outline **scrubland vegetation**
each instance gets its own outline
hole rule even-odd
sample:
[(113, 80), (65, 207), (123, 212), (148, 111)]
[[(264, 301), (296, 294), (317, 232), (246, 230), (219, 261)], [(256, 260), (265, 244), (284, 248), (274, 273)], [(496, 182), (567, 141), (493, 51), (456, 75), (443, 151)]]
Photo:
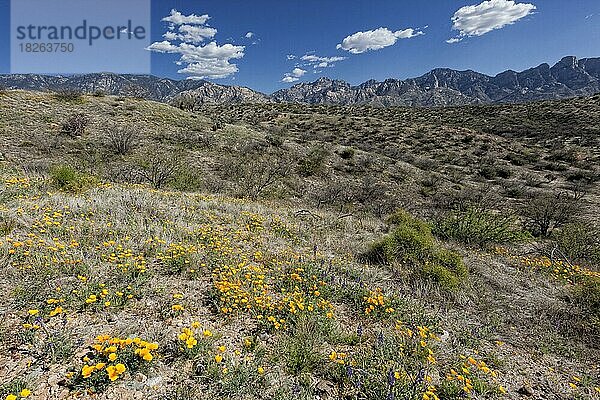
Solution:
[(276, 104), (216, 106), (191, 112), (144, 100), (70, 93), (47, 94), (6, 91), (0, 93), (0, 312), (0, 398), (194, 399), (325, 399), (600, 398), (600, 244), (598, 239), (599, 97), (524, 105), (430, 109), (305, 106)]

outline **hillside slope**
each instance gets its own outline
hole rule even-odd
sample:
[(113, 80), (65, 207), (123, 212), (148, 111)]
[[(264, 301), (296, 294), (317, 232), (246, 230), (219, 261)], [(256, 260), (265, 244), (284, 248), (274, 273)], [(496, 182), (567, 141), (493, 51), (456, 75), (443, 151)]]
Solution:
[[(465, 192), (494, 197), (493, 214), (514, 210), (548, 194), (583, 192), (581, 218), (593, 223), (598, 214), (598, 130), (599, 101), (593, 98), (515, 106), (433, 109), (305, 106), (272, 104), (206, 107), (196, 114), (151, 101), (108, 96), (67, 99), (47, 93), (0, 92), (0, 313), (0, 397), (31, 389), (31, 398), (170, 399), (289, 399), (404, 398), (409, 399), (600, 398), (598, 329), (593, 286), (600, 278), (593, 260), (584, 257), (575, 264), (545, 257), (541, 249), (554, 238), (532, 237), (517, 226), (527, 213), (509, 221), (518, 240), (495, 239), (480, 246), (440, 234), (434, 222), (444, 202), (471, 201)], [(131, 132), (135, 139), (121, 155), (114, 140)], [(73, 116), (85, 115), (84, 131), (73, 131)], [(402, 207), (420, 218), (395, 210)]]

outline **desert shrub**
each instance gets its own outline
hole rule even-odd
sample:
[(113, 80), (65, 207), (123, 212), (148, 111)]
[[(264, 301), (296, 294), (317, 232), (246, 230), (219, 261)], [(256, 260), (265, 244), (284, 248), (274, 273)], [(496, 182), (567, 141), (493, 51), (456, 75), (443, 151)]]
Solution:
[(587, 184), (592, 184), (596, 182), (600, 179), (600, 175), (595, 171), (574, 170), (576, 171), (571, 172), (567, 174), (566, 178), (569, 182)]
[(174, 181), (180, 168), (180, 166), (175, 155), (171, 154), (167, 154), (158, 151), (154, 152), (147, 152), (136, 159), (137, 175), (141, 178), (140, 180), (149, 184), (156, 189), (160, 189)]
[(440, 162), (434, 159), (427, 157), (422, 157), (418, 156), (420, 157), (414, 157), (410, 163), (416, 167), (424, 171), (436, 171), (440, 169)]
[(511, 177), (512, 176), (512, 172), (511, 169), (506, 166), (499, 166), (497, 169), (497, 176), (503, 179), (507, 179)]
[(219, 120), (215, 120), (217, 121), (214, 121), (212, 126), (211, 127), (211, 131), (216, 132), (224, 128), (225, 127), (225, 123)]
[(191, 96), (178, 96), (178, 97), (174, 99), (171, 103), (171, 105), (180, 109), (184, 111), (192, 111), (195, 109), (196, 105), (195, 99)]
[(292, 169), (293, 165), (292, 160), (281, 151), (271, 152), (264, 152), (256, 148), (239, 155), (235, 155), (222, 161), (220, 170), (222, 177), (234, 183), (236, 195), (249, 198), (255, 200), (263, 195), (268, 191), (272, 189), (288, 175)]
[(77, 113), (68, 117), (62, 124), (61, 131), (69, 136), (73, 138), (78, 137), (83, 135), (90, 121), (86, 115), (82, 113)]
[(401, 209), (389, 218), (388, 222), (394, 226), (393, 231), (382, 239), (374, 243), (364, 256), (367, 261), (389, 264), (393, 262), (398, 262), (413, 268), (416, 273), (429, 280), (436, 282), (442, 287), (449, 290), (455, 290), (466, 277), (468, 273), (460, 255), (452, 251), (443, 248), (437, 244), (429, 226), (423, 221), (412, 216)]
[(568, 165), (565, 164), (560, 162), (543, 162), (543, 161), (537, 164), (540, 170), (544, 170), (558, 172), (563, 172), (568, 170)]
[(510, 152), (505, 155), (504, 159), (510, 162), (512, 165), (521, 166), (525, 165), (527, 162), (527, 160), (522, 154), (518, 153)]
[(562, 147), (555, 150), (546, 158), (552, 161), (561, 162), (572, 163), (576, 162), (578, 158), (578, 154), (576, 149), (569, 147)]
[(446, 239), (452, 239), (469, 245), (483, 247), (496, 243), (508, 243), (517, 242), (528, 238), (528, 234), (520, 229), (516, 216), (510, 209), (502, 198), (490, 186), (476, 189), (464, 189), (458, 192), (448, 191), (440, 194), (434, 201), (434, 211), (431, 217), (434, 235)]
[(161, 144), (166, 143), (173, 144), (179, 147), (191, 149), (204, 149), (212, 147), (215, 142), (215, 134), (211, 132), (200, 132), (195, 130), (185, 129), (177, 129), (172, 131), (164, 131), (159, 133), (155, 137)]
[(352, 200), (361, 206), (362, 210), (372, 213), (380, 218), (394, 211), (398, 206), (398, 200), (395, 196), (389, 185), (382, 183), (380, 179), (376, 176), (369, 175), (362, 177), (361, 181), (356, 184), (352, 187), (353, 193)]
[(104, 125), (103, 133), (110, 149), (117, 155), (124, 155), (129, 153), (134, 147), (137, 141), (138, 135), (138, 127), (128, 124), (119, 124), (107, 121)]
[(328, 177), (320, 181), (310, 188), (309, 195), (312, 200), (315, 204), (317, 208), (321, 208), (323, 206), (335, 206), (343, 209), (345, 205), (353, 201), (354, 199), (354, 192), (350, 184), (347, 180), (335, 179)]
[(184, 191), (193, 191), (198, 190), (204, 186), (204, 181), (201, 175), (194, 172), (198, 170), (196, 169), (180, 168), (177, 172), (174, 178), (169, 186), (177, 190)]
[(293, 326), (292, 332), (281, 341), (280, 346), (280, 352), (283, 356), (284, 365), (289, 372), (294, 375), (298, 375), (304, 373), (310, 373), (321, 368), (324, 362), (323, 357), (321, 353), (323, 344), (327, 335), (328, 327), (323, 325), (321, 321), (316, 318), (303, 316)]
[(527, 238), (527, 234), (517, 228), (517, 224), (516, 217), (511, 213), (495, 211), (475, 206), (470, 206), (464, 209), (454, 210), (449, 212), (441, 216), (434, 218), (433, 227), (434, 233), (439, 236), (448, 239), (453, 239), (469, 245), (484, 246), (495, 243), (499, 244), (516, 242)]
[(557, 246), (563, 254), (573, 262), (586, 262), (592, 264), (600, 263), (600, 229), (589, 223), (579, 222), (567, 223), (560, 229), (552, 232), (551, 237), (553, 245)]
[(525, 185), (519, 182), (511, 181), (503, 183), (502, 188), (503, 192), (503, 196), (509, 198), (520, 198), (524, 197), (526, 193), (526, 189)]
[(107, 180), (111, 182), (130, 183), (138, 184), (144, 182), (140, 175), (138, 169), (140, 168), (133, 163), (121, 160), (117, 160), (117, 162), (108, 161), (104, 166), (103, 177)]
[(83, 96), (83, 94), (81, 91), (73, 89), (65, 89), (63, 90), (55, 91), (54, 96), (57, 100), (64, 101), (72, 102), (81, 100)]
[(430, 256), (431, 260), (428, 265), (424, 266), (421, 272), (424, 277), (437, 283), (443, 288), (451, 290), (457, 289), (465, 281), (468, 276), (468, 270), (461, 257), (459, 254), (453, 251), (441, 248), (434, 252)]
[(98, 183), (98, 181), (95, 177), (81, 173), (71, 166), (67, 165), (59, 165), (51, 168), (50, 173), (50, 178), (53, 185), (58, 189), (66, 192), (77, 193), (81, 192)]
[(268, 134), (265, 136), (265, 140), (269, 143), (269, 145), (276, 147), (281, 147), (284, 143), (284, 137), (280, 134)]
[(571, 305), (576, 309), (569, 311), (569, 316), (574, 319), (577, 328), (587, 337), (596, 338), (600, 335), (600, 278), (588, 277), (572, 287), (570, 295)]
[(587, 310), (596, 318), (597, 322), (600, 322), (600, 279), (592, 277), (585, 279), (579, 284), (574, 286), (572, 290), (573, 299), (574, 303)]
[(338, 155), (343, 159), (348, 160), (353, 158), (355, 154), (355, 150), (351, 148), (344, 148), (343, 150), (339, 151)]
[(297, 171), (300, 175), (305, 177), (312, 176), (318, 174), (324, 170), (326, 160), (329, 155), (328, 151), (322, 147), (313, 147), (309, 152), (306, 157), (300, 160), (297, 167)]
[(548, 236), (554, 229), (558, 228), (571, 221), (578, 215), (580, 208), (580, 201), (583, 194), (562, 191), (553, 193), (538, 193), (531, 194), (527, 203), (522, 209), (522, 214), (525, 219), (525, 227), (531, 231), (535, 236)]
[(484, 165), (480, 167), (479, 174), (486, 179), (492, 179), (498, 176), (498, 171), (495, 165)]

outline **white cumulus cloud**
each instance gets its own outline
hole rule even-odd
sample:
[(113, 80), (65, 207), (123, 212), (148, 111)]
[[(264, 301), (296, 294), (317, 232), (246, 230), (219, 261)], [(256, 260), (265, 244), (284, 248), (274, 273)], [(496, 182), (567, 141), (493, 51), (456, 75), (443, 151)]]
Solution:
[(207, 15), (203, 15), (199, 16), (193, 14), (186, 16), (174, 9), (172, 9), (170, 15), (162, 19), (162, 21), (170, 23), (176, 25), (188, 24), (203, 25), (211, 18)]
[(447, 40), (446, 39), (446, 43), (447, 43), (451, 44), (460, 42), (463, 39), (457, 38), (451, 38)]
[(451, 20), (453, 24), (452, 29), (459, 32), (458, 36), (447, 40), (446, 43), (455, 43), (461, 41), (466, 37), (479, 36), (483, 35), (491, 31), (510, 25), (532, 13), (536, 8), (535, 4), (525, 3), (517, 3), (513, 0), (488, 0), (476, 5), (472, 5), (463, 7), (456, 11)]
[(311, 62), (322, 62), (331, 63), (344, 60), (348, 58), (346, 57), (337, 56), (331, 57), (323, 57), (312, 54), (307, 54), (303, 56), (302, 55), (301, 60)]
[(378, 50), (395, 44), (400, 39), (406, 39), (425, 34), (424, 32), (418, 29), (408, 28), (403, 30), (393, 31), (384, 27), (380, 27), (380, 28), (363, 32), (361, 31), (355, 33), (344, 38), (342, 42), (335, 47), (339, 49), (345, 50), (353, 54), (358, 54), (373, 50)]
[(238, 46), (228, 43), (220, 45), (215, 40), (203, 45), (199, 45), (206, 40), (214, 38), (217, 33), (217, 29), (204, 25), (211, 18), (207, 15), (197, 16), (193, 14), (186, 16), (173, 9), (170, 15), (162, 19), (170, 24), (167, 31), (163, 36), (165, 40), (152, 43), (146, 50), (161, 53), (178, 54), (179, 58), (174, 64), (181, 66), (177, 73), (186, 74), (192, 79), (201, 79), (205, 78), (214, 79), (227, 77), (238, 72), (238, 66), (230, 61), (244, 57), (245, 46)]
[(281, 81), (287, 83), (291, 83), (297, 81), (303, 76), (305, 75), (307, 71), (300, 68), (296, 67), (290, 73), (286, 73)]
[(237, 65), (229, 63), (227, 60), (209, 59), (211, 60), (204, 60), (200, 62), (189, 64), (184, 68), (177, 71), (180, 73), (190, 75), (193, 79), (212, 78), (210, 79), (225, 78), (239, 71)]
[(205, 26), (185, 25), (180, 25), (178, 29), (178, 33), (173, 31), (169, 31), (164, 34), (163, 37), (168, 40), (179, 40), (185, 42), (195, 43), (199, 43), (203, 41), (208, 38), (212, 38), (216, 35), (217, 31), (215, 28)]
[(347, 59), (347, 57), (336, 56), (330, 57), (326, 57), (320, 56), (313, 54), (306, 54), (299, 58), (305, 63), (301, 64), (307, 66), (311, 66), (314, 68), (321, 68), (330, 67), (334, 66), (334, 63), (337, 62), (342, 61)]

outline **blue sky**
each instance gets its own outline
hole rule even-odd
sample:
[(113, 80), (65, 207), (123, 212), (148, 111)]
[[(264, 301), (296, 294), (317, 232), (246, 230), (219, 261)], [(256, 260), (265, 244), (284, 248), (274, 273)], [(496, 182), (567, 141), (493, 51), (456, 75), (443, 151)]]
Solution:
[[(404, 78), (418, 76), (436, 67), (471, 69), (492, 75), (507, 69), (520, 70), (546, 62), (553, 64), (563, 56), (600, 57), (600, 2), (596, 0), (523, 0), (458, 1), (442, 0), (356, 0), (350, 1), (316, 0), (205, 0), (152, 0), (152, 41), (158, 44), (152, 54), (152, 74), (180, 79), (190, 76), (216, 78), (215, 83), (244, 85), (267, 93), (304, 81), (312, 81), (322, 76), (345, 80), (355, 85), (369, 79)], [(0, 73), (10, 73), (10, 26), (9, 0), (0, 0)], [(182, 37), (179, 28), (184, 25), (202, 29), (191, 39)], [(167, 22), (160, 20), (170, 15), (173, 8), (179, 12)], [(193, 50), (182, 53), (181, 43)], [(169, 32), (170, 36), (166, 47), (164, 34)], [(193, 13), (198, 19), (184, 19)], [(186, 70), (189, 74), (181, 74), (177, 70)], [(249, 38), (245, 37), (248, 32), (254, 33)], [(452, 38), (457, 43), (447, 43)]]

